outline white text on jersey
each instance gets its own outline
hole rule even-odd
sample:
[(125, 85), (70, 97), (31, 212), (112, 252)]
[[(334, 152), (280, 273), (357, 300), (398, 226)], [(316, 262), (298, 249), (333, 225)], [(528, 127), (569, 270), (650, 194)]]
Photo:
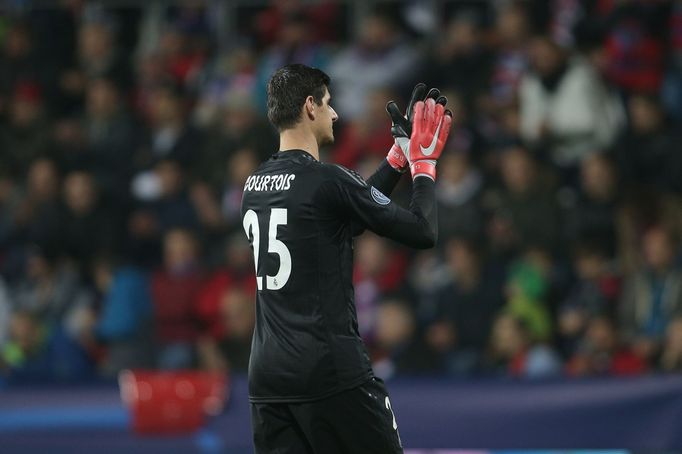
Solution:
[(251, 175), (246, 181), (244, 187), (244, 191), (276, 191), (289, 190), (291, 186), (291, 182), (295, 179), (295, 174), (277, 174), (275, 175)]

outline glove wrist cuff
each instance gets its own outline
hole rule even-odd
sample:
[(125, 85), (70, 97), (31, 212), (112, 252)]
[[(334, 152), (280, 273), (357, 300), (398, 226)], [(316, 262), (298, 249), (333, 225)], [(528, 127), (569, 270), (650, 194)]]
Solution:
[(407, 170), (408, 164), (407, 159), (398, 144), (394, 143), (388, 153), (386, 158), (389, 164), (398, 172), (403, 173)]
[(419, 160), (411, 164), (410, 168), (413, 180), (419, 176), (425, 176), (431, 178), (434, 182), (436, 179), (436, 161), (428, 160)]

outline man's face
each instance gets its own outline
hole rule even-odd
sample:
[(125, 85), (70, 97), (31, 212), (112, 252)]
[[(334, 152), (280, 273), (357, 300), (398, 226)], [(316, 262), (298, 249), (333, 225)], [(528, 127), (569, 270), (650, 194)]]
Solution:
[(318, 106), (319, 110), (318, 111), (319, 122), (317, 130), (317, 139), (320, 146), (328, 145), (334, 143), (333, 124), (338, 118), (337, 114), (330, 104), (331, 100), (331, 96), (328, 90), (326, 90), (322, 102), (321, 106)]

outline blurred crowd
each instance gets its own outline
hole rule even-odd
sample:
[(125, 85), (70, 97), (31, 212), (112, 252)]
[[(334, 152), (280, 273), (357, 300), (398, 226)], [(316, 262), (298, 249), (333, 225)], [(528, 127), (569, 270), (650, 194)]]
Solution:
[[(360, 330), (380, 376), (427, 374), (529, 377), (644, 374), (654, 371), (682, 371), (682, 140), (682, 1), (645, 0), (453, 1), (431, 2), (346, 0), (238, 2), (226, 10), (224, 2), (202, 1), (151, 2), (137, 8), (68, 0), (51, 10), (20, 1), (0, 18), (0, 383), (85, 381), (114, 376), (123, 368), (246, 370), (254, 321), (253, 256), (242, 229), (239, 211), (244, 179), (278, 147), (277, 134), (265, 118), (265, 84), (274, 69), (294, 61), (321, 68), (331, 75), (333, 104), (339, 115), (335, 144), (323, 151), (323, 160), (337, 162), (369, 176), (393, 143), (384, 104), (392, 98), (403, 104), (417, 80), (440, 88), (448, 98), (456, 124), (438, 170), (439, 244), (434, 250), (415, 252), (368, 233), (356, 239), (354, 281)], [(410, 180), (405, 177), (391, 197), (403, 205), (409, 200)]]

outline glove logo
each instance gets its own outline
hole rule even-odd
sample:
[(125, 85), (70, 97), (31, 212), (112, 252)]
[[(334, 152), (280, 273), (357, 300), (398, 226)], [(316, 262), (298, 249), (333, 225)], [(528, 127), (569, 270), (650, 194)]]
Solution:
[(430, 156), (435, 150), (440, 130), (442, 123), (442, 119), (435, 132), (432, 140), (430, 144), (427, 148), (424, 148), (420, 143), (420, 149), (423, 155), (426, 156)]
[(371, 190), (371, 195), (373, 200), (377, 203), (381, 205), (387, 205), (392, 201), (380, 191), (374, 187), (372, 185)]

